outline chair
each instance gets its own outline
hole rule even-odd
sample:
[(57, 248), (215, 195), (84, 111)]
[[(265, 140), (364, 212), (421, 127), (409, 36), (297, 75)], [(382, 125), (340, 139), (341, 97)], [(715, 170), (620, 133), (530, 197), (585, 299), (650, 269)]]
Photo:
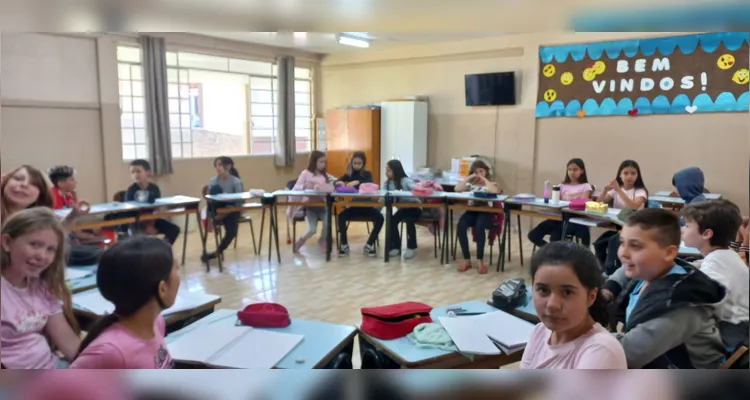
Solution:
[[(238, 224), (247, 223), (249, 224), (254, 253), (258, 255), (259, 251), (257, 247), (252, 216), (243, 214), (240, 218)], [(214, 231), (217, 247), (223, 237), (223, 230), (222, 232), (223, 223), (221, 219), (218, 220), (212, 219), (212, 227)], [(242, 207), (247, 210), (250, 210), (263, 207), (260, 203), (245, 203)], [(208, 185), (202, 187), (202, 199), (208, 194)], [(235, 238), (233, 246), (236, 250), (239, 236), (239, 230), (238, 234)], [(209, 227), (207, 223), (205, 227)]]
[[(428, 228), (432, 227), (433, 231), (434, 247), (434, 257), (437, 258), (438, 256), (438, 249), (442, 248), (441, 234), (440, 217), (438, 216), (436, 217), (429, 212), (433, 208), (427, 208), (422, 210), (423, 211), (419, 219), (413, 221), (416, 225), (423, 226)], [(402, 239), (404, 235), (404, 227), (403, 222), (400, 227), (400, 232)]]
[(720, 367), (720, 369), (748, 369), (750, 362), (750, 357), (747, 346), (741, 346), (736, 349), (724, 363)]
[[(338, 229), (338, 220), (339, 216), (338, 212), (338, 208), (334, 206), (333, 209), (334, 215), (333, 222), (335, 231), (336, 243), (336, 247), (339, 251), (341, 250), (340, 239), (340, 232)], [(351, 222), (365, 222), (368, 235), (370, 234), (370, 226), (371, 220), (365, 217), (350, 217), (347, 221), (346, 225), (348, 229)], [(375, 247), (377, 249), (380, 240), (376, 238)]]
[[(293, 216), (292, 221), (292, 236), (289, 235), (290, 230), (289, 227), (289, 221), (287, 218), (287, 244), (292, 244), (297, 239), (296, 230), (296, 226), (297, 222), (304, 222), (306, 218), (304, 206), (300, 211)], [(287, 190), (292, 190), (296, 184), (297, 180), (295, 179), (287, 182), (286, 186)]]

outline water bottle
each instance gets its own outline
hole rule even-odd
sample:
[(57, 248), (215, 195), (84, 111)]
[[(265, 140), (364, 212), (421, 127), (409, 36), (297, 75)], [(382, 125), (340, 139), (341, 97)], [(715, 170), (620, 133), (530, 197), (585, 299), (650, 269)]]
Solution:
[(554, 187), (553, 185), (552, 191), (551, 204), (556, 205), (558, 205), (560, 201), (561, 192), (560, 191), (560, 187), (559, 185), (555, 185)]
[(544, 203), (547, 204), (548, 204), (550, 199), (551, 193), (551, 188), (550, 183), (547, 179), (544, 184)]

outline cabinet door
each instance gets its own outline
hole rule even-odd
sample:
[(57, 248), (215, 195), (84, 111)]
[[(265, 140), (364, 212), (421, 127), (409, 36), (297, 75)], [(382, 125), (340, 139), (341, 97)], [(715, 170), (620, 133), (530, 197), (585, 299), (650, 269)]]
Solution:
[(349, 139), (347, 133), (347, 110), (329, 110), (326, 114), (326, 136), (327, 156), (328, 160), (327, 171), (335, 176), (339, 177), (345, 173), (349, 155)]
[(380, 109), (349, 109), (348, 116), (347, 131), (349, 139), (349, 147), (350, 153), (357, 151), (364, 151), (367, 159), (367, 164), (366, 168), (372, 172), (374, 180), (377, 184), (380, 171), (379, 161), (380, 119)]

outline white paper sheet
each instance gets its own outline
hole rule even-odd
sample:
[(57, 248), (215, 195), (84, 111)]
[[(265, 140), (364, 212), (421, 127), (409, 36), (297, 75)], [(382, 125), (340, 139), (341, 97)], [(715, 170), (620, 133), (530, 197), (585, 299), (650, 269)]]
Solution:
[(223, 349), (229, 347), (241, 337), (247, 334), (254, 329), (250, 327), (245, 327), (225, 326), (213, 324), (208, 324), (197, 328), (179, 337), (167, 345), (168, 351), (173, 359), (181, 361), (189, 361), (203, 363), (207, 363), (213, 357)]
[[(114, 305), (102, 297), (101, 292), (97, 289), (91, 290), (75, 294), (71, 297), (73, 303), (98, 315), (102, 315), (114, 312)], [(190, 309), (196, 308), (209, 303), (219, 298), (219, 296), (203, 293), (179, 291), (173, 306), (161, 313), (165, 316)]]
[(255, 329), (240, 338), (230, 346), (223, 349), (221, 353), (209, 359), (208, 363), (217, 367), (252, 369), (271, 369), (305, 338), (301, 335)]
[(503, 345), (504, 347), (512, 349), (516, 347), (525, 345), (528, 341), (531, 335), (534, 325), (510, 314), (500, 311), (496, 311), (476, 316), (478, 329), (482, 329), (486, 335)]
[(477, 324), (476, 316), (444, 317), (438, 317), (440, 323), (446, 330), (460, 352), (464, 353), (484, 355), (499, 355), (501, 352), (484, 332), (482, 327)]
[(85, 270), (76, 268), (65, 268), (65, 280), (68, 281), (74, 280), (86, 277), (94, 274), (94, 271), (89, 269)]

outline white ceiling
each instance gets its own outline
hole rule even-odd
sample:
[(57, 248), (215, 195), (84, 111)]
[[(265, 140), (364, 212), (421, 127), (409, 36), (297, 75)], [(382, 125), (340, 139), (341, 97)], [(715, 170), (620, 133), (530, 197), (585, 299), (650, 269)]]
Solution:
[[(303, 50), (325, 54), (346, 51), (361, 51), (365, 49), (339, 44), (336, 33), (308, 32), (200, 32), (201, 35), (210, 36), (246, 42)], [(386, 33), (368, 32), (367, 36), (371, 39), (371, 49), (378, 49), (392, 46), (401, 45), (427, 43), (490, 37), (501, 35), (499, 32), (467, 33), (426, 32)]]

